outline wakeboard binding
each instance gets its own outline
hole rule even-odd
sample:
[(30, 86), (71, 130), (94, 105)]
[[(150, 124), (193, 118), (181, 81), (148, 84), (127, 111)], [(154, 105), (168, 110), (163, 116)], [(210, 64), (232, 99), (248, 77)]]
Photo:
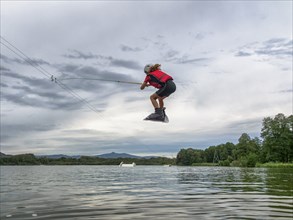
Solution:
[(168, 117), (165, 112), (166, 107), (165, 109), (165, 107), (161, 109), (159, 108), (155, 109), (155, 113), (153, 113), (146, 117), (144, 120), (147, 120), (161, 122), (168, 123), (169, 121)]

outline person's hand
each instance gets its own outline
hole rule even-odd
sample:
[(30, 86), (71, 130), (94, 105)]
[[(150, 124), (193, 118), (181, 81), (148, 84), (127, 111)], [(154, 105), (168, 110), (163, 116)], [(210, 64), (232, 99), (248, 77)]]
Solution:
[(146, 86), (147, 88), (147, 83), (145, 82), (144, 81), (141, 85), (140, 89), (143, 90)]

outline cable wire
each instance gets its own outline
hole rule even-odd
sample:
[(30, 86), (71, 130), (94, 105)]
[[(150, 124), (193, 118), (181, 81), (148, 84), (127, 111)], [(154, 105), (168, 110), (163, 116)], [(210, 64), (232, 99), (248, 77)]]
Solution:
[(100, 111), (98, 110), (93, 106), (85, 99), (71, 89), (67, 86), (61, 82), (56, 78), (53, 80), (53, 75), (36, 63), (29, 57), (19, 49), (15, 46), (11, 44), (11, 43), (1, 36), (0, 36), (2, 40), (3, 40), (6, 42), (0, 41), (0, 43), (4, 46), (23, 60), (29, 64), (45, 76), (55, 82), (58, 86), (67, 92), (76, 99), (81, 102), (85, 103), (86, 106), (92, 111), (96, 113), (100, 114)]
[(137, 82), (124, 81), (118, 80), (105, 79), (95, 78), (87, 78), (78, 77), (74, 78), (64, 78), (58, 81), (71, 80), (95, 80), (102, 81), (115, 82), (119, 83), (132, 84), (141, 85), (141, 83)]

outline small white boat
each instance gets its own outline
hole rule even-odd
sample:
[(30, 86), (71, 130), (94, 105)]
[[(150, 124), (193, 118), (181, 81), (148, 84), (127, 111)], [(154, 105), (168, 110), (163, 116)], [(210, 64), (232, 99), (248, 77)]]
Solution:
[(162, 165), (165, 167), (171, 167), (173, 165), (170, 164), (166, 164), (168, 165)]
[(126, 164), (122, 161), (119, 166), (120, 167), (134, 167), (137, 165), (133, 162), (132, 164)]

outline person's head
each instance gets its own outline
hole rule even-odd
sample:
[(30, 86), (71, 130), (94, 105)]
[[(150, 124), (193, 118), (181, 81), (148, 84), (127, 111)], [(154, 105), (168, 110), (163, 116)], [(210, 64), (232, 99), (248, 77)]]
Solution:
[(151, 72), (151, 69), (153, 65), (151, 64), (147, 64), (146, 66), (145, 64), (144, 71), (147, 75), (148, 74)]
[(144, 68), (144, 72), (147, 74), (149, 74), (149, 73), (157, 70), (161, 70), (160, 66), (161, 68), (161, 65), (159, 64), (154, 64), (156, 65), (151, 64), (147, 64)]

